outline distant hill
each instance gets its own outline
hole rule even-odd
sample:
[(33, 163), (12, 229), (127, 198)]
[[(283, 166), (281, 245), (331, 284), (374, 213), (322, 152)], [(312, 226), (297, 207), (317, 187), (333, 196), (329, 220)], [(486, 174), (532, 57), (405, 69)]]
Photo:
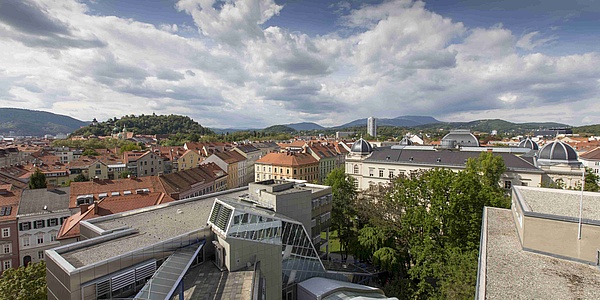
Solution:
[(83, 126), (89, 125), (88, 123), (75, 119), (71, 117), (48, 112), (31, 110), (14, 108), (0, 108), (0, 134), (7, 136), (10, 131), (14, 131), (17, 136), (43, 136), (47, 134), (54, 135), (61, 133), (66, 134), (73, 132)]
[(575, 127), (572, 128), (574, 134), (575, 133), (580, 134), (584, 134), (598, 136), (600, 135), (600, 124), (596, 124), (594, 125), (590, 125)]
[[(440, 121), (432, 117), (428, 116), (401, 116), (394, 118), (389, 119), (387, 118), (377, 118), (377, 126), (384, 126), (407, 127), (414, 127), (422, 125), (440, 123)], [(342, 128), (362, 126), (367, 126), (367, 118), (360, 119), (332, 128)]]
[(499, 133), (504, 132), (518, 132), (518, 133), (537, 130), (537, 129), (569, 127), (569, 125), (560, 123), (548, 122), (538, 122), (518, 123), (514, 123), (499, 119), (486, 119), (482, 120), (477, 120), (469, 122), (444, 122), (433, 124), (427, 124), (415, 127), (420, 129), (443, 128), (448, 130), (451, 129), (470, 129), (471, 131), (490, 132), (496, 129)]
[(301, 122), (303, 123), (299, 123), (285, 124), (285, 126), (292, 128), (298, 131), (313, 130), (322, 130), (326, 128), (318, 124), (311, 122)]
[(274, 125), (261, 130), (264, 132), (268, 132), (285, 133), (290, 133), (295, 132), (297, 131), (293, 128), (283, 125)]
[(108, 136), (121, 130), (125, 127), (129, 131), (139, 134), (194, 134), (201, 135), (213, 133), (210, 129), (202, 127), (199, 123), (186, 116), (174, 115), (154, 115), (142, 115), (138, 116), (132, 115), (128, 116), (124, 116), (120, 119), (114, 118), (104, 122), (100, 122), (96, 125), (91, 125), (84, 127), (72, 132), (72, 135), (80, 135), (87, 136), (91, 135), (102, 136)]

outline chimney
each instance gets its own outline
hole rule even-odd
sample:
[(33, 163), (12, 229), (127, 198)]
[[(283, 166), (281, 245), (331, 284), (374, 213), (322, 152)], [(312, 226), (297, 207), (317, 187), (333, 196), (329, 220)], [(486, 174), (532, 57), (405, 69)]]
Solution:
[(54, 191), (56, 189), (55, 185), (51, 184), (47, 184), (47, 191)]
[(80, 206), (80, 210), (81, 214), (83, 214), (88, 210), (90, 205), (88, 204), (81, 204)]
[(94, 209), (94, 214), (98, 215), (96, 214), (98, 214), (98, 210), (99, 206), (98, 208), (99, 204), (99, 201), (94, 201), (94, 205), (93, 203)]

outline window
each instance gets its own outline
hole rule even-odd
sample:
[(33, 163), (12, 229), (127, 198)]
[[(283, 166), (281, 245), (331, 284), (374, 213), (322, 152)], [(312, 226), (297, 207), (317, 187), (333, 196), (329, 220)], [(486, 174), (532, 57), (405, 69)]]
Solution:
[(510, 189), (512, 185), (512, 182), (510, 181), (505, 181), (504, 184), (504, 188), (506, 189)]
[(2, 228), (2, 236), (3, 238), (7, 238), (10, 237), (10, 228)]
[(379, 171), (379, 177), (384, 177), (384, 171), (385, 170), (381, 169)]
[(30, 240), (29, 236), (24, 237), (22, 239), (22, 243), (24, 247), (30, 246)]
[(6, 244), (4, 244), (3, 247), (3, 254), (10, 254), (12, 251), (12, 244), (10, 243)]
[(374, 168), (369, 168), (369, 176), (371, 177), (375, 176), (373, 175), (374, 171)]
[(48, 227), (57, 226), (58, 224), (58, 219), (56, 218), (51, 218), (53, 219), (49, 219), (47, 220), (48, 226)]
[(4, 270), (6, 270), (12, 268), (12, 261), (10, 260), (5, 260), (4, 262), (3, 260), (3, 264)]
[(353, 183), (354, 181), (354, 187), (356, 188), (360, 187), (359, 186), (358, 180), (354, 180)]
[(52, 242), (56, 241), (56, 233), (51, 233), (51, 240)]
[(95, 175), (101, 175), (102, 171), (100, 170), (95, 170)]
[(43, 244), (44, 242), (44, 234), (42, 233), (38, 234), (37, 235), (37, 244)]
[(358, 165), (354, 165), (353, 169), (354, 173), (354, 174), (358, 174), (359, 172), (359, 167)]
[(100, 164), (97, 164), (96, 167), (96, 169), (100, 169)]
[(19, 223), (19, 230), (24, 231), (30, 230), (31, 228), (31, 222), (21, 222), (23, 223)]
[(36, 229), (40, 228), (44, 228), (45, 226), (45, 220), (38, 220), (34, 222), (34, 228)]
[(394, 178), (394, 170), (389, 170), (389, 178)]
[(44, 259), (44, 251), (38, 251), (38, 258), (40, 259)]

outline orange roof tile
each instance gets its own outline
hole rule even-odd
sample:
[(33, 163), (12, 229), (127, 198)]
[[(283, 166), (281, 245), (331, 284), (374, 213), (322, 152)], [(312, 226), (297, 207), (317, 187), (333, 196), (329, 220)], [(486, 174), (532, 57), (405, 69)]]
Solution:
[(146, 188), (150, 190), (150, 192), (166, 192), (162, 184), (157, 176), (147, 176), (144, 177), (114, 180), (98, 180), (82, 182), (72, 182), (70, 188), (70, 202), (69, 207), (73, 208), (77, 207), (77, 196), (92, 194), (95, 200), (99, 199), (98, 194), (103, 193), (107, 193), (110, 199), (112, 192), (119, 192), (120, 196), (125, 191), (130, 191), (134, 194), (136, 190)]
[(318, 162), (312, 155), (305, 153), (269, 153), (257, 161), (257, 163), (269, 164), (273, 165), (282, 166), (290, 166), (295, 167), (314, 164), (318, 164)]

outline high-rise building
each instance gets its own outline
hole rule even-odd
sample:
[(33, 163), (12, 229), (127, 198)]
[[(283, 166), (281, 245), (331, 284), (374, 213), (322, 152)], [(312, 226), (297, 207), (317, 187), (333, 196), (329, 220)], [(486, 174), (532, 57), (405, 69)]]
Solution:
[(373, 137), (376, 137), (377, 135), (377, 128), (376, 119), (373, 117), (369, 117), (367, 123), (367, 133)]

